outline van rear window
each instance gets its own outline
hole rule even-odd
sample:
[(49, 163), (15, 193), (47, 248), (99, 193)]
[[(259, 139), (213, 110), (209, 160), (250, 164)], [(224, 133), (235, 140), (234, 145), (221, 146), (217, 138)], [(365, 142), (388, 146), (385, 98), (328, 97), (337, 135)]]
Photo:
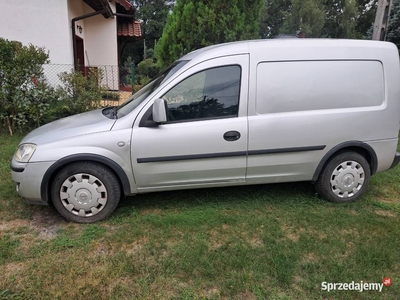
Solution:
[(384, 84), (383, 65), (378, 61), (349, 61), (307, 61), (273, 62), (260, 63), (257, 68), (257, 92), (256, 109), (259, 114), (289, 112), (313, 110), (364, 107), (381, 105), (384, 99)]

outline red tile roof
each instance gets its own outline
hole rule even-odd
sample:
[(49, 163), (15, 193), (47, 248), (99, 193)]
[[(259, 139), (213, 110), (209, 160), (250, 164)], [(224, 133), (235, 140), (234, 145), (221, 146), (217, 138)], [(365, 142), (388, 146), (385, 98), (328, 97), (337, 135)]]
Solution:
[(141, 36), (141, 29), (140, 22), (138, 21), (135, 21), (131, 22), (118, 22), (117, 27), (117, 35), (120, 36), (139, 37)]
[(133, 8), (133, 7), (130, 2), (129, 2), (126, 0), (116, 0), (116, 2), (123, 6), (126, 10), (129, 10)]

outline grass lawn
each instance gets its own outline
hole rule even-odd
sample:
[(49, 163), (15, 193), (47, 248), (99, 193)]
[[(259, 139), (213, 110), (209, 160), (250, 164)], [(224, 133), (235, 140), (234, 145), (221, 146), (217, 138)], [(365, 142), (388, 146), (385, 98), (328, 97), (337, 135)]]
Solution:
[[(341, 205), (329, 203), (317, 197), (311, 183), (301, 183), (167, 192), (141, 195), (123, 200), (119, 207), (108, 220), (90, 225), (68, 223), (58, 215), (52, 207), (30, 206), (16, 194), (9, 170), (9, 162), (21, 136), (11, 137), (1, 134), (0, 150), (0, 299), (381, 299), (398, 299), (400, 292), (400, 167), (373, 176), (366, 195), (355, 203)], [(391, 277), (393, 284), (389, 287), (383, 287), (382, 293), (374, 291), (321, 291), (321, 282), (359, 282), (380, 283), (385, 276)]]

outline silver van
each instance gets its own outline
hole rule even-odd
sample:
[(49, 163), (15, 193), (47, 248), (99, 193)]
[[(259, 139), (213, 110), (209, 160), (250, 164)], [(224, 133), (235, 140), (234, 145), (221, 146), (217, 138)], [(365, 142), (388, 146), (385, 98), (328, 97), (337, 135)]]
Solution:
[(348, 202), (356, 200), (365, 192), (371, 175), (396, 166), (400, 160), (400, 153), (396, 153), (400, 116), (400, 75), (398, 50), (392, 43), (354, 40), (299, 39), (295, 40), (267, 40), (248, 41), (217, 45), (201, 49), (188, 54), (177, 61), (122, 105), (93, 111), (65, 118), (43, 126), (29, 133), (21, 142), (11, 162), (12, 177), (16, 184), (18, 193), (32, 204), (48, 204), (51, 200), (61, 215), (71, 221), (88, 223), (104, 219), (114, 211), (122, 195), (181, 189), (303, 181), (312, 181), (320, 195), (332, 202)]

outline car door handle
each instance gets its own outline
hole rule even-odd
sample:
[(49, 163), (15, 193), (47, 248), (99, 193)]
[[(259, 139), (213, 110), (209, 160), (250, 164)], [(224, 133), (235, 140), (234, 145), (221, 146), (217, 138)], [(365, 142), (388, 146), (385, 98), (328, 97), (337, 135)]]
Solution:
[(223, 135), (223, 136), (226, 141), (234, 141), (238, 140), (241, 136), (241, 134), (237, 131), (229, 131), (227, 132)]

